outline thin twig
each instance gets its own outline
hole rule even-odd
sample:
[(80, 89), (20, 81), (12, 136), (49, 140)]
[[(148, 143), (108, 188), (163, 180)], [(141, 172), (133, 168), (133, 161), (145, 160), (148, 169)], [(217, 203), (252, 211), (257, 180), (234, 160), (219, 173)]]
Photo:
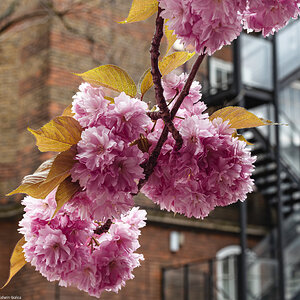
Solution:
[(94, 231), (95, 234), (102, 235), (100, 234), (105, 233), (109, 231), (110, 227), (112, 224), (112, 220), (110, 219), (108, 219), (104, 225), (100, 226), (97, 227)]
[(186, 96), (189, 94), (190, 88), (194, 79), (201, 64), (205, 56), (205, 54), (203, 54), (199, 56), (195, 62), (189, 75), (183, 89), (177, 99), (171, 111), (171, 119), (173, 120), (177, 112)]
[(161, 119), (161, 113), (158, 111), (153, 111), (151, 112), (147, 112), (147, 116), (149, 117), (154, 121), (160, 119)]

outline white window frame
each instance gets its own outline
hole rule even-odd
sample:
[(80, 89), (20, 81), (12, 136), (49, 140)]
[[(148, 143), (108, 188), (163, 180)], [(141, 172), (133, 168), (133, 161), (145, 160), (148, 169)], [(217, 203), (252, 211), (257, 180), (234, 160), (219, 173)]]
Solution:
[(227, 78), (228, 74), (233, 73), (233, 66), (232, 62), (225, 61), (217, 58), (211, 57), (210, 60), (209, 64), (210, 72), (210, 81), (211, 87), (215, 88), (219, 88), (221, 87), (217, 80), (217, 70), (221, 71), (222, 73), (222, 81), (221, 85), (227, 83)]
[[(230, 245), (218, 251), (216, 255), (217, 261), (217, 288), (219, 292), (217, 294), (217, 299), (220, 300), (224, 300), (229, 298), (222, 294), (222, 290), (223, 291), (230, 294), (227, 295), (233, 300), (237, 300), (237, 289), (235, 279), (237, 275), (236, 273), (235, 275), (236, 270), (235, 269), (235, 257), (241, 253), (241, 249), (239, 245)], [(223, 266), (225, 258), (226, 259), (228, 259), (228, 268), (230, 276), (230, 278), (224, 278)], [(229, 291), (226, 291), (224, 285), (224, 279), (228, 280)]]

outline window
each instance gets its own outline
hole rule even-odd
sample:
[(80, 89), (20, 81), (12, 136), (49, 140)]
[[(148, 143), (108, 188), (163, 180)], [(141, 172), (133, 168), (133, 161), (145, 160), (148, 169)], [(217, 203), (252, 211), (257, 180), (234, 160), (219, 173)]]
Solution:
[(230, 299), (234, 300), (238, 300), (237, 293), (237, 263), (238, 255), (241, 253), (240, 246), (236, 245), (231, 245), (220, 250), (216, 255), (217, 259), (217, 300), (226, 300)]
[(218, 89), (227, 90), (232, 83), (232, 79), (233, 67), (232, 62), (226, 61), (212, 57), (210, 60), (210, 79), (211, 87), (214, 88)]

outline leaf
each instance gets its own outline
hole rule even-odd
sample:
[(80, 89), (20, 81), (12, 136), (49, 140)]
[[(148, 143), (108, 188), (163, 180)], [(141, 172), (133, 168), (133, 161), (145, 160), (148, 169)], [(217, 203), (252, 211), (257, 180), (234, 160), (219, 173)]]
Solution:
[(168, 45), (166, 53), (168, 53), (174, 44), (177, 39), (177, 35), (174, 32), (174, 30), (169, 30), (167, 25), (165, 25), (165, 35), (167, 39), (168, 43)]
[(143, 95), (142, 96), (141, 101), (142, 99), (144, 94), (142, 94), (142, 89), (141, 91), (142, 87), (142, 84), (144, 80), (145, 77), (150, 75), (147, 74), (151, 72), (151, 67), (149, 67), (143, 74), (140, 78), (138, 84), (138, 92)]
[[(195, 53), (190, 53), (183, 51), (181, 52), (176, 52), (163, 58), (161, 62), (159, 62), (159, 68), (162, 75), (163, 76), (167, 75), (169, 73), (178, 67), (182, 65), (194, 56)], [(152, 75), (151, 74), (149, 70), (148, 72), (144, 77), (141, 84), (141, 94), (144, 95), (153, 85)]]
[(56, 194), (56, 197), (57, 207), (52, 217), (53, 218), (56, 214), (67, 201), (69, 201), (76, 192), (79, 191), (80, 187), (79, 183), (77, 182), (75, 182), (75, 183), (71, 181), (71, 176), (68, 176), (63, 182), (62, 181), (58, 187)]
[(70, 170), (73, 166), (75, 162), (74, 158), (76, 154), (76, 148), (73, 146), (68, 150), (60, 153), (55, 157), (45, 162), (36, 170), (34, 174), (26, 176), (24, 178), (21, 185), (15, 190), (8, 194), (8, 196), (17, 193), (25, 193), (35, 198), (39, 199), (43, 199), (63, 181), (70, 175)]
[(131, 146), (137, 145), (140, 150), (144, 153), (148, 152), (151, 146), (151, 144), (147, 138), (142, 134), (140, 134), (140, 138), (133, 141), (130, 145)]
[(104, 98), (109, 101), (110, 101), (110, 104), (114, 104), (114, 98), (107, 96), (104, 97)]
[(36, 138), (36, 144), (41, 152), (52, 151), (59, 152), (68, 150), (71, 146), (78, 143), (81, 138), (82, 129), (79, 123), (74, 118), (67, 116), (61, 116), (55, 118), (38, 130), (28, 129)]
[(136, 97), (137, 90), (136, 86), (132, 78), (128, 75), (126, 71), (114, 65), (104, 65), (88, 71), (81, 74), (74, 74), (83, 77), (81, 78), (90, 83), (95, 85), (99, 85), (113, 90), (119, 92), (124, 92), (128, 95), (132, 97)]
[(24, 193), (29, 195), (35, 198), (45, 198), (49, 193), (52, 189), (48, 192), (47, 186), (42, 186), (42, 184), (46, 179), (49, 173), (51, 167), (55, 158), (55, 157), (44, 162), (33, 174), (25, 176), (23, 180), (22, 179), (22, 183), (19, 187), (8, 194), (6, 195), (9, 196), (18, 193)]
[(216, 118), (220, 117), (224, 121), (228, 120), (231, 126), (230, 127), (237, 129), (249, 128), (275, 124), (273, 122), (259, 118), (255, 115), (244, 108), (242, 107), (237, 107), (229, 106), (218, 110), (211, 115), (210, 118), (211, 121)]
[(67, 177), (70, 175), (70, 171), (74, 165), (76, 161), (74, 158), (77, 153), (76, 148), (75, 146), (72, 146), (69, 150), (59, 153), (54, 160), (49, 173), (44, 183), (57, 180), (58, 178), (59, 182), (61, 182)]
[(22, 247), (25, 243), (25, 239), (23, 236), (17, 243), (13, 251), (12, 255), (10, 259), (10, 272), (8, 280), (6, 282), (1, 288), (2, 289), (6, 286), (7, 286), (10, 281), (15, 274), (26, 264), (26, 261), (23, 253), (23, 249)]
[(70, 105), (66, 107), (62, 114), (62, 116), (66, 116), (73, 117), (75, 115), (72, 111), (72, 104), (70, 104)]
[(118, 22), (118, 23), (122, 24), (136, 22), (145, 20), (154, 14), (158, 9), (158, 1), (156, 0), (133, 0), (133, 2), (128, 16), (124, 21)]
[(253, 145), (252, 143), (248, 142), (244, 136), (240, 134), (236, 133), (238, 132), (236, 130), (232, 135), (232, 137), (236, 138), (237, 136), (238, 140), (246, 142), (247, 145)]

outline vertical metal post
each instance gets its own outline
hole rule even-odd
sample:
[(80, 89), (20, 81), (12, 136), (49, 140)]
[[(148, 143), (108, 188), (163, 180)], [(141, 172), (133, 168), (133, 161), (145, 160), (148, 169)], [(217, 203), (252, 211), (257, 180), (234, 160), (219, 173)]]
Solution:
[[(280, 179), (281, 172), (280, 157), (281, 153), (280, 140), (280, 126), (275, 126), (276, 148), (276, 153), (277, 175), (277, 249), (278, 271), (278, 278), (279, 300), (285, 300), (285, 285), (284, 264), (283, 225), (283, 208), (281, 186), (281, 177)], [(274, 89), (273, 96), (275, 116), (275, 122), (279, 123), (279, 96), (278, 73), (278, 69), (277, 36), (278, 35), (274, 34), (273, 41), (273, 81)]]
[(233, 46), (233, 69), (234, 89), (234, 93), (237, 97), (239, 95), (242, 89), (242, 79), (241, 60), (241, 38), (239, 37), (234, 41)]
[(189, 300), (189, 267), (187, 263), (185, 266), (184, 264), (184, 300)]
[(247, 204), (245, 200), (244, 202), (240, 202), (239, 206), (240, 208), (240, 243), (241, 251), (240, 256), (238, 262), (239, 262), (238, 283), (238, 295), (239, 295), (238, 299), (241, 300), (246, 300), (247, 296), (247, 259), (246, 255), (247, 243), (247, 231), (246, 233), (247, 225)]
[[(247, 273), (246, 260), (247, 238), (247, 206), (246, 201), (239, 203), (240, 219), (240, 241), (241, 253), (239, 259), (238, 286), (238, 290), (239, 300), (246, 300), (247, 294)], [(236, 95), (239, 95), (242, 89), (242, 77), (241, 54), (241, 41), (239, 37), (234, 43), (234, 53), (233, 57), (234, 61), (234, 77), (235, 91)], [(244, 99), (240, 103), (241, 106), (245, 106)]]

